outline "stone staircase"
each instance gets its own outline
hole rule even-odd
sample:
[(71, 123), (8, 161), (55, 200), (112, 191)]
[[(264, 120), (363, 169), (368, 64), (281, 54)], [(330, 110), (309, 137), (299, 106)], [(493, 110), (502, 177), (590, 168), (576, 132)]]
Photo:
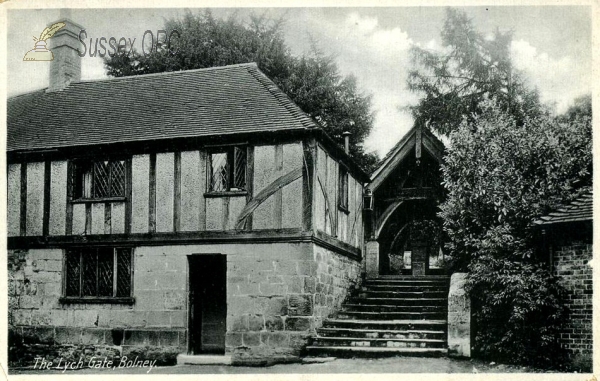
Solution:
[(336, 317), (325, 320), (307, 349), (309, 355), (316, 356), (356, 357), (360, 356), (371, 357), (404, 355), (411, 356), (439, 356), (447, 354), (447, 316), (449, 277), (445, 276), (382, 276), (365, 281), (362, 288), (346, 301)]

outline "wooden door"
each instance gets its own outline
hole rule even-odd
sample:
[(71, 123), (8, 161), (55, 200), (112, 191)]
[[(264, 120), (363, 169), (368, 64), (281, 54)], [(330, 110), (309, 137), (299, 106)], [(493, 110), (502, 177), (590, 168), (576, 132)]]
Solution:
[(189, 335), (190, 341), (189, 349), (192, 354), (201, 354), (206, 353), (223, 354), (225, 350), (226, 318), (227, 313), (226, 294), (226, 256), (217, 254), (189, 255), (190, 309)]

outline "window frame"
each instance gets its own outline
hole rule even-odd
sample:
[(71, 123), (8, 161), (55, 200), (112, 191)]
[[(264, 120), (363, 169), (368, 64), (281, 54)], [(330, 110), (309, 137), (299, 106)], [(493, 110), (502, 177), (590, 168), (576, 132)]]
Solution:
[[(232, 144), (230, 145), (226, 145), (211, 147), (207, 149), (206, 162), (206, 189), (204, 196), (208, 198), (215, 197), (229, 197), (244, 196), (248, 195), (248, 190), (249, 178), (248, 180), (249, 163), (248, 144)], [(213, 190), (213, 154), (225, 153), (227, 156), (228, 171), (227, 185), (225, 190)], [(235, 159), (236, 148), (245, 154), (244, 179), (244, 188), (236, 189), (232, 186), (236, 172)]]
[[(71, 164), (72, 168), (71, 179), (69, 179), (70, 195), (71, 193), (70, 202), (73, 203), (85, 203), (108, 202), (124, 202), (128, 200), (129, 187), (131, 174), (130, 165), (131, 157), (115, 156), (105, 156), (101, 157), (88, 157), (72, 159)], [(92, 190), (91, 191), (93, 194), (93, 183), (94, 173), (93, 166), (96, 163), (106, 161), (109, 163), (117, 161), (124, 161), (123, 196), (116, 196), (94, 197), (92, 194), (89, 198), (82, 195), (76, 195), (77, 183), (80, 180), (78, 170), (81, 166), (86, 164), (91, 167), (92, 177), (90, 186)], [(109, 183), (109, 188), (112, 189), (112, 183)]]
[(338, 172), (338, 209), (342, 211), (347, 214), (349, 214), (349, 173), (348, 169), (344, 166), (340, 164)]
[[(79, 246), (63, 250), (62, 293), (58, 301), (63, 304), (99, 303), (116, 304), (135, 304), (135, 298), (133, 297), (134, 289), (134, 248), (127, 246), (103, 246), (83, 247)], [(113, 250), (113, 296), (83, 296), (82, 291), (83, 273), (82, 275), (83, 257), (88, 251), (95, 250), (97, 254), (99, 249), (108, 249)], [(118, 250), (129, 250), (130, 271), (129, 296), (116, 296), (117, 291), (116, 284), (118, 281), (118, 266), (117, 262)], [(67, 258), (70, 252), (76, 251), (79, 255), (79, 296), (67, 296)], [(117, 271), (117, 275), (114, 277), (114, 271)], [(99, 275), (96, 272), (96, 279)]]

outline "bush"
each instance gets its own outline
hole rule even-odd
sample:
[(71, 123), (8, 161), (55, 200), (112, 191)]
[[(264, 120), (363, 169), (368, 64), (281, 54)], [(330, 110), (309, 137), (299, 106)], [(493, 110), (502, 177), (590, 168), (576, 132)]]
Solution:
[(593, 357), (591, 352), (579, 352), (572, 357), (568, 369), (569, 371), (583, 373), (591, 373), (592, 371)]
[(495, 259), (490, 256), (483, 256), (469, 265), (470, 272), (467, 283), (467, 289), (473, 301), (474, 319), (477, 329), (475, 340), (475, 350), (482, 358), (502, 362), (545, 367), (555, 367), (565, 362), (565, 355), (559, 343), (559, 331), (561, 322), (566, 312), (561, 302), (563, 291), (556, 278), (547, 269), (535, 264), (512, 261), (507, 259)]
[[(588, 189), (592, 182), (592, 139), (591, 112), (574, 111), (574, 116), (566, 118), (555, 118), (547, 114), (526, 117), (521, 124), (511, 114), (504, 112), (492, 98), (481, 102), (481, 113), (463, 121), (459, 128), (452, 132), (442, 169), (447, 198), (440, 207), (450, 256), (447, 264), (455, 271), (470, 271), (469, 284), (473, 305), (475, 328), (475, 345), (482, 357), (498, 361), (545, 366), (555, 366), (564, 360), (558, 344), (562, 310), (560, 299), (561, 290), (551, 273), (539, 265), (532, 264), (537, 243), (533, 226), (534, 221), (559, 205), (567, 202)], [(589, 103), (583, 102), (581, 109), (589, 110)]]

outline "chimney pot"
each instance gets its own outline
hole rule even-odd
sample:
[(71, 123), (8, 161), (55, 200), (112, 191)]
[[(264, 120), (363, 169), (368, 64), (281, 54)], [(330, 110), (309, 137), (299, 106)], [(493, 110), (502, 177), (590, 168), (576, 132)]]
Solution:
[(347, 154), (349, 154), (350, 144), (350, 137), (351, 133), (349, 131), (345, 131), (341, 134), (344, 138), (344, 149)]

